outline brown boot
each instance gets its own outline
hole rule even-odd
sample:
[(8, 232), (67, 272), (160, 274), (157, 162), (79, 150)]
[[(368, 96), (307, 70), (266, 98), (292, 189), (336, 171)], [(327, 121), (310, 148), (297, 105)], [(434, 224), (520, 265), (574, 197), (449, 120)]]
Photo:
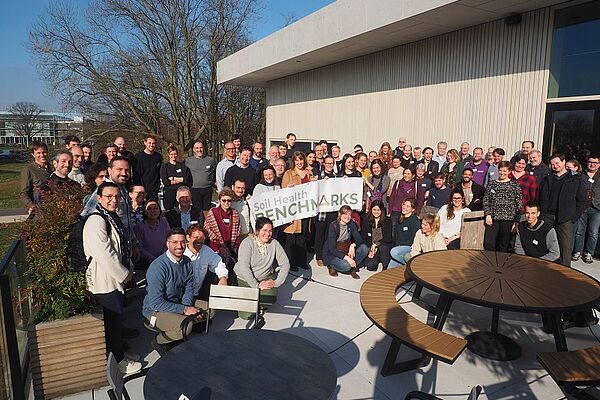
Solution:
[(357, 273), (355, 268), (354, 268), (350, 270), (350, 276), (355, 279), (360, 279), (360, 277)]
[(329, 275), (333, 277), (337, 277), (338, 276), (338, 272), (332, 267), (330, 266), (326, 267), (328, 268)]
[(317, 265), (322, 267), (326, 265), (324, 263), (323, 260), (321, 260), (317, 259)]

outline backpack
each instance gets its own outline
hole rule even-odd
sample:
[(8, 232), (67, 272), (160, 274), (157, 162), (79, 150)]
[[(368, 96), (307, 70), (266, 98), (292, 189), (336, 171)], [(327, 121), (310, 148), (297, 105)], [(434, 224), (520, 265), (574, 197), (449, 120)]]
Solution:
[(100, 215), (104, 220), (106, 224), (107, 235), (110, 235), (111, 229), (111, 224), (105, 216), (97, 212), (94, 212), (86, 216), (78, 216), (77, 220), (70, 226), (70, 233), (68, 247), (68, 255), (71, 262), (70, 267), (73, 272), (85, 272), (90, 263), (91, 263), (92, 257), (86, 258), (83, 245), (83, 230), (88, 218), (92, 215)]

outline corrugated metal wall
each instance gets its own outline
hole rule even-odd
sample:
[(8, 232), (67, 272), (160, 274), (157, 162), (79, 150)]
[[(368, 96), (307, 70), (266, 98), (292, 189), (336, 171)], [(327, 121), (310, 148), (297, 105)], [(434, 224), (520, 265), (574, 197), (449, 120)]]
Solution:
[(551, 18), (550, 8), (524, 13), (521, 25), (507, 26), (500, 20), (397, 47), (269, 82), (267, 88), (267, 138), (276, 140), (292, 130), (301, 139), (331, 139), (340, 142), (344, 151), (349, 151), (355, 143), (361, 143), (367, 149), (376, 149), (384, 141), (389, 141), (395, 148), (398, 136), (406, 136), (412, 145), (434, 145), (438, 140), (446, 139), (451, 147), (457, 146), (463, 141), (469, 141), (472, 146), (500, 146), (511, 152), (520, 147), (520, 141), (532, 138), (541, 147), (547, 75), (547, 57)]

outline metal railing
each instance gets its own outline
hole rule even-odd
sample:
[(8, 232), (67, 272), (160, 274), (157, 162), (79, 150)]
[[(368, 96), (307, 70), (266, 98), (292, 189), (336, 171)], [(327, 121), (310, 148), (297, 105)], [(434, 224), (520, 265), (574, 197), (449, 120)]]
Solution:
[(26, 273), (25, 244), (22, 239), (15, 239), (0, 263), (0, 399), (25, 400), (25, 390), (24, 390), (28, 359), (27, 352), (27, 329), (31, 308), (30, 297), (26, 289)]

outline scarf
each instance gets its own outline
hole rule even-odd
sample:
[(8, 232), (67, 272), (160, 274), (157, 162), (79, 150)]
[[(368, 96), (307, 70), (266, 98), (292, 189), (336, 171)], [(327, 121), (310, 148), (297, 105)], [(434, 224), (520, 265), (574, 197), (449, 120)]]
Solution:
[(130, 241), (127, 235), (125, 234), (126, 228), (119, 217), (115, 212), (110, 212), (103, 208), (99, 202), (96, 207), (96, 211), (112, 224), (116, 229), (120, 239), (120, 244), (121, 260), (123, 265), (128, 269), (130, 265), (131, 250)]
[(276, 178), (275, 177), (271, 183), (266, 182), (264, 179), (260, 181), (260, 185), (261, 184), (268, 187), (272, 187), (276, 184), (275, 183)]

